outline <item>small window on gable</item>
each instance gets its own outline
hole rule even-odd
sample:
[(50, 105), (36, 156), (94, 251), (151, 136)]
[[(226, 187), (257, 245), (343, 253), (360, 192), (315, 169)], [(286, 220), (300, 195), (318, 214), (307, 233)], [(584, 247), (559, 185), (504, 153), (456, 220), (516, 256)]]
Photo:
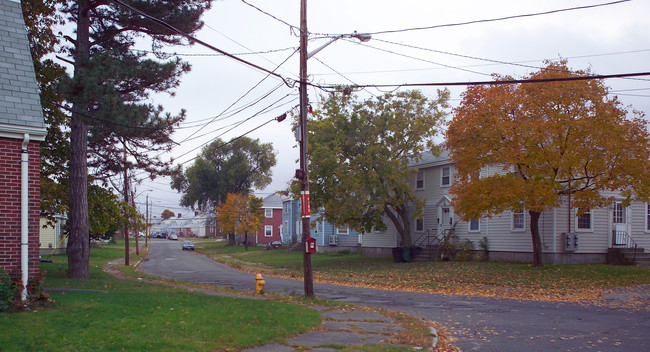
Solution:
[(471, 219), (469, 222), (469, 232), (480, 232), (480, 219)]
[(265, 209), (265, 217), (268, 218), (272, 218), (273, 216), (273, 209)]
[(451, 182), (451, 168), (449, 167), (443, 167), (441, 170), (441, 187), (443, 187), (450, 186)]
[(520, 211), (513, 211), (512, 216), (512, 231), (524, 231), (525, 229), (525, 213), (522, 208), (522, 210)]
[(423, 170), (419, 170), (416, 174), (416, 189), (420, 190), (425, 188), (424, 172)]
[(415, 219), (415, 231), (418, 232), (424, 232), (424, 217), (423, 215)]
[(584, 231), (592, 230), (592, 214), (590, 209), (584, 210), (580, 210), (580, 209), (576, 211), (583, 214), (577, 215), (576, 227), (579, 232), (581, 230)]

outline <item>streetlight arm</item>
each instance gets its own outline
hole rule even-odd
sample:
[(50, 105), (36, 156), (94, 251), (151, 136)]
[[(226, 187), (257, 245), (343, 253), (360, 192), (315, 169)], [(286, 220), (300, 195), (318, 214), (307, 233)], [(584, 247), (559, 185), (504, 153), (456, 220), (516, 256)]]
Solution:
[(310, 58), (331, 44), (339, 39), (344, 38), (355, 38), (361, 41), (362, 42), (366, 42), (370, 40), (372, 35), (368, 34), (360, 34), (355, 31), (353, 34), (346, 34), (333, 37), (332, 39), (316, 49), (306, 55), (308, 60)]

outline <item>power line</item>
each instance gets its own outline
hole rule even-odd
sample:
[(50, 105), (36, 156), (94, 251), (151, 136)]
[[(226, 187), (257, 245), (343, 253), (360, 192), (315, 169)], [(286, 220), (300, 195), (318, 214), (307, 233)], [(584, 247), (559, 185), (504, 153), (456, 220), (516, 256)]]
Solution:
[(226, 52), (198, 39), (193, 36), (178, 29), (162, 20), (148, 14), (127, 4), (120, 0), (111, 0), (121, 6), (126, 8), (137, 14), (154, 22), (166, 28), (171, 30), (193, 42), (197, 43), (243, 64), (254, 68), (258, 70), (281, 79), (287, 87), (294, 88), (296, 81), (292, 80), (290, 81), (279, 74), (264, 68), (251, 62), (245, 60)]
[(285, 21), (253, 5), (244, 0), (242, 0), (243, 3), (268, 16), (276, 20), (277, 21), (282, 23), (288, 26), (293, 34), (297, 33), (295, 32), (300, 33), (300, 28), (296, 26), (292, 25)]
[[(581, 10), (600, 7), (614, 5), (631, 1), (632, 0), (622, 0), (599, 4), (581, 6), (533, 13), (508, 16), (490, 19), (476, 20), (448, 24), (427, 26), (423, 27), (417, 27), (402, 29), (371, 32), (367, 34), (373, 35), (395, 33), (421, 30), (425, 30), (459, 26), (508, 20), (513, 19), (540, 16), (577, 10)], [(326, 34), (320, 33), (317, 35), (331, 36), (335, 36), (335, 34)]]
[[(362, 88), (399, 87), (435, 86), (465, 86), (488, 85), (522, 84), (568, 81), (589, 80), (603, 79), (646, 76), (650, 76), (650, 72), (640, 72), (638, 73), (629, 73), (605, 75), (596, 75), (573, 77), (552, 78), (542, 79), (526, 79), (512, 80), (490, 81), (466, 82), (445, 82), (413, 83), (391, 84), (370, 84), (358, 85), (355, 87)], [(327, 91), (333, 89), (337, 88), (337, 86), (328, 86), (318, 85), (311, 83), (306, 83)]]

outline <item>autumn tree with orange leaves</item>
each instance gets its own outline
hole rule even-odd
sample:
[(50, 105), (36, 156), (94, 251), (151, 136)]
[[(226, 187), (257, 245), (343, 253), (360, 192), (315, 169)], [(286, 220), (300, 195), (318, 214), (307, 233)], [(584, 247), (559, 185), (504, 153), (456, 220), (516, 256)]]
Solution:
[[(608, 95), (609, 89), (602, 80), (577, 80), (547, 81), (551, 79), (571, 78), (592, 75), (590, 70), (570, 71), (565, 60), (557, 62), (547, 61), (544, 68), (527, 76), (527, 80), (546, 80), (516, 84), (495, 84), (470, 87), (463, 95), (461, 105), (454, 110), (454, 118), (449, 124), (446, 144), (458, 174), (450, 191), (455, 195), (453, 202), (454, 209), (465, 220), (508, 211), (529, 211), (533, 250), (533, 265), (542, 265), (538, 219), (543, 211), (559, 206), (564, 199), (571, 197), (571, 205), (579, 210), (608, 206), (613, 200), (610, 192), (619, 192), (629, 202), (634, 199), (650, 201), (650, 140), (643, 114), (622, 106), (617, 97)], [(484, 176), (480, 171), (489, 166), (500, 166), (502, 171)], [(511, 80), (511, 77), (494, 76), (497, 82)]]
[(254, 196), (236, 193), (228, 193), (225, 202), (221, 202), (216, 208), (217, 214), (217, 223), (222, 233), (228, 234), (231, 244), (234, 244), (234, 235), (244, 235), (244, 239), (245, 249), (248, 250), (248, 234), (256, 233), (260, 229), (263, 224), (264, 218), (264, 213), (262, 209), (262, 199)]

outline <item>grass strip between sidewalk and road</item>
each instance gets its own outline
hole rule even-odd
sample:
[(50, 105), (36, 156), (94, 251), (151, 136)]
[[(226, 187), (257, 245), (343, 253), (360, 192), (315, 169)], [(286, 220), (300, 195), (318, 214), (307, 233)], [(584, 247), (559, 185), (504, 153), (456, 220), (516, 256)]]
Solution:
[[(285, 341), (289, 337), (319, 327), (322, 316), (316, 311), (304, 306), (270, 301), (207, 295), (180, 288), (152, 284), (135, 280), (123, 280), (106, 273), (102, 269), (108, 262), (125, 254), (122, 244), (91, 248), (90, 280), (74, 280), (66, 278), (67, 260), (66, 256), (52, 256), (52, 263), (41, 263), (41, 270), (47, 271), (44, 286), (53, 288), (51, 296), (55, 302), (50, 306), (39, 311), (16, 314), (0, 314), (0, 346), (3, 351), (112, 351), (116, 350), (135, 351), (153, 350), (234, 351), (265, 344)], [(139, 258), (132, 256), (130, 260), (134, 264)]]
[[(650, 269), (630, 266), (594, 265), (546, 265), (542, 267), (535, 267), (528, 264), (520, 264), (496, 262), (450, 262), (434, 261), (426, 263), (393, 263), (392, 258), (369, 258), (343, 251), (338, 253), (314, 253), (312, 259), (315, 281), (319, 282), (385, 289), (444, 294), (458, 294), (547, 301), (564, 301), (588, 303), (602, 303), (602, 295), (612, 290), (650, 284)], [(301, 279), (303, 274), (302, 252), (290, 252), (285, 249), (267, 250), (263, 247), (249, 247), (248, 252), (241, 246), (227, 246), (227, 242), (210, 240), (196, 243), (196, 250), (219, 260), (240, 268), (264, 272), (268, 275)], [(631, 302), (631, 308), (648, 307), (648, 302)]]

